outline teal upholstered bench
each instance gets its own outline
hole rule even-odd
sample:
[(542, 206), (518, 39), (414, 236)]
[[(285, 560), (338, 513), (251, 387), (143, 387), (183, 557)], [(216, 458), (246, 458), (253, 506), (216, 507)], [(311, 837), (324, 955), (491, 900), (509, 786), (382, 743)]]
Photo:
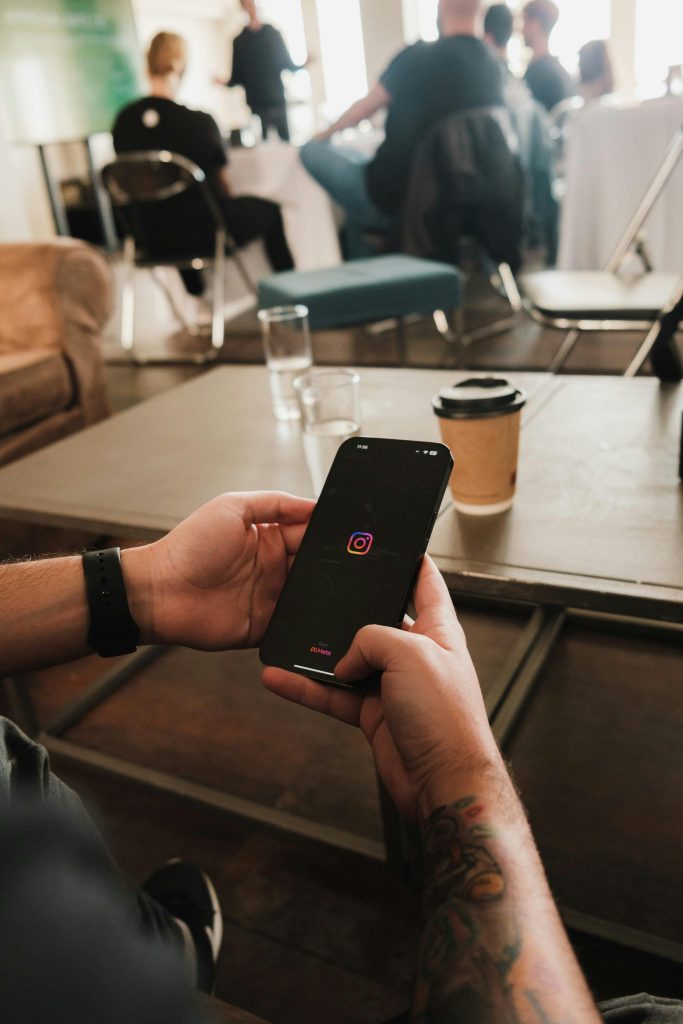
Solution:
[(290, 271), (272, 275), (262, 280), (258, 287), (259, 308), (301, 304), (308, 306), (312, 330), (335, 329), (394, 319), (401, 323), (402, 318), (413, 314), (434, 315), (437, 328), (450, 342), (455, 339), (448, 325), (448, 314), (459, 307), (462, 295), (462, 277), (457, 269), (449, 265), (402, 255), (390, 255), (348, 262), (333, 268), (309, 271)]

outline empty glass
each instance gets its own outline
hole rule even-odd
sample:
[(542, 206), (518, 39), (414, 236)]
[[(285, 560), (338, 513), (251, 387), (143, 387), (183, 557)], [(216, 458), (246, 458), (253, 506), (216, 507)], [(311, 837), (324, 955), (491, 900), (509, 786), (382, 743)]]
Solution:
[(293, 384), (295, 379), (312, 366), (312, 354), (307, 307), (302, 305), (261, 310), (258, 315), (261, 325), (264, 350), (269, 373), (274, 415), (280, 421), (300, 419), (300, 410)]
[(301, 412), (305, 456), (311, 477), (314, 494), (319, 497), (339, 446), (347, 439), (359, 435), (361, 428), (360, 403), (360, 378), (357, 372), (352, 370), (317, 370), (297, 378), (294, 384)]

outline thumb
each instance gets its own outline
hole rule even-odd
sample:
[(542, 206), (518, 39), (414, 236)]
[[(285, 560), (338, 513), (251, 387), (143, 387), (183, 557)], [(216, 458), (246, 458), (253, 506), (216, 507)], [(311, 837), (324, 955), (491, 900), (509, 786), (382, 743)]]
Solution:
[(362, 680), (374, 671), (383, 672), (389, 668), (392, 661), (406, 636), (400, 630), (378, 625), (370, 625), (364, 627), (357, 632), (349, 650), (335, 668), (335, 677), (341, 682), (348, 683)]

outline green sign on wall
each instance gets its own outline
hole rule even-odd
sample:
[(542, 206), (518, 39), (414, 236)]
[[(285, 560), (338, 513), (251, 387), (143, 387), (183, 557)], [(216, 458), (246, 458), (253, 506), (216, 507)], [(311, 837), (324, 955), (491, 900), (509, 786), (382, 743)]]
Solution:
[(96, 132), (109, 130), (118, 110), (142, 93), (142, 67), (130, 0), (0, 0), (0, 104), (7, 137), (10, 141), (42, 143), (79, 139)]

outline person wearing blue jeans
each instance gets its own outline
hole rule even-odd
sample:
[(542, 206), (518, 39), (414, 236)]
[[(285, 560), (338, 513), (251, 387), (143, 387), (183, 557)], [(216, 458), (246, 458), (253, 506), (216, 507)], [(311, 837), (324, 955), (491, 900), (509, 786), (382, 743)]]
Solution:
[(367, 236), (374, 234), (385, 235), (391, 232), (394, 225), (394, 218), (379, 208), (370, 197), (367, 182), (367, 168), (371, 158), (350, 146), (338, 146), (322, 137), (311, 141), (301, 148), (301, 159), (307, 171), (328, 192), (331, 197), (346, 213), (345, 236), (346, 255), (352, 260), (376, 254), (376, 249)]
[[(438, 11), (440, 38), (432, 43), (419, 42), (402, 50), (390, 63), (374, 87), (301, 151), (302, 161), (310, 173), (346, 212), (349, 256), (369, 255), (367, 234), (390, 234), (398, 223), (409, 181), (413, 155), (421, 139), (439, 119), (468, 109), (503, 106), (503, 81), (496, 57), (478, 35), (482, 0), (440, 0)], [(386, 111), (385, 139), (373, 157), (368, 157), (351, 148), (332, 144), (333, 135), (366, 121), (382, 110)]]
[[(361, 728), (371, 747), (378, 773), (399, 811), (421, 831), (424, 859), (424, 925), (418, 954), (411, 1022), (423, 1024), (683, 1024), (683, 1004), (642, 995), (596, 1007), (563, 928), (523, 808), (491, 732), (479, 683), (446, 585), (433, 561), (423, 558), (414, 593), (416, 616), (397, 629), (370, 624), (361, 629), (335, 670), (336, 681), (347, 686), (376, 672), (382, 680), (378, 688), (336, 689), (271, 666), (263, 670), (263, 684), (274, 694)], [(4, 1021), (49, 1024), (191, 1024), (197, 1019), (188, 1000), (190, 981), (208, 989), (220, 939), (220, 913), (209, 884), (188, 866), (170, 862), (139, 891), (128, 887), (77, 798), (50, 773), (46, 752), (4, 719), (0, 724), (0, 997)], [(313, 502), (279, 493), (227, 494), (215, 499), (154, 544), (126, 550), (0, 566), (0, 677), (79, 658), (95, 649), (110, 656), (131, 643), (180, 645), (206, 650), (253, 647), (260, 644), (313, 510)]]

